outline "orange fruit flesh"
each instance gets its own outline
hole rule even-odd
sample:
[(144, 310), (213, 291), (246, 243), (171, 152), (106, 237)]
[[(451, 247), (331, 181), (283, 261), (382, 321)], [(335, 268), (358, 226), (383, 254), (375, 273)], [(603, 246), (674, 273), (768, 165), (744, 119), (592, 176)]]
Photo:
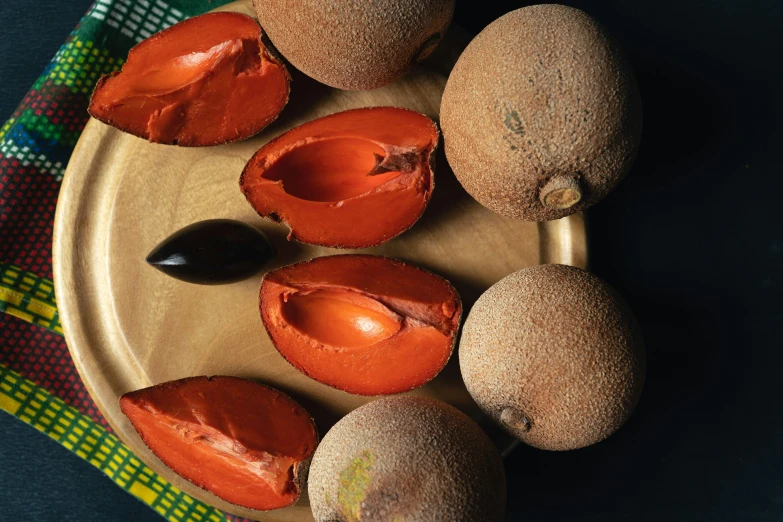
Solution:
[(289, 77), (284, 67), (268, 54), (261, 41), (261, 29), (250, 17), (237, 13), (211, 13), (186, 20), (148, 38), (132, 49), (121, 72), (101, 77), (90, 102), (89, 111), (93, 117), (127, 132), (154, 142), (192, 146), (213, 145), (246, 138), (258, 132), (274, 120), (286, 104), (289, 92)]
[(421, 386), (438, 374), (450, 357), (461, 315), (459, 296), (449, 283), (433, 274), (391, 259), (375, 256), (346, 255), (323, 257), (267, 273), (261, 288), (260, 303), (262, 319), (278, 351), (296, 368), (317, 381), (348, 392), (363, 395), (380, 395), (402, 392)]
[(402, 322), (398, 317), (375, 300), (362, 294), (340, 290), (315, 290), (310, 292), (296, 292), (283, 295), (283, 303), (281, 307), (282, 319), (302, 334), (309, 337), (318, 343), (338, 349), (364, 348), (387, 339), (399, 332), (402, 327)]
[(276, 390), (242, 379), (226, 377), (196, 377), (163, 384), (124, 395), (120, 401), (121, 408), (147, 445), (167, 466), (186, 479), (231, 503), (258, 510), (275, 509), (293, 504), (300, 494), (294, 481), (297, 464), (311, 456), (317, 444), (317, 435), (311, 419), (300, 406)]
[(409, 110), (390, 107), (377, 107), (345, 111), (312, 121), (287, 132), (260, 149), (247, 164), (240, 180), (241, 189), (250, 203), (260, 215), (286, 223), (290, 229), (290, 237), (306, 243), (349, 248), (360, 248), (383, 243), (410, 228), (422, 214), (429, 200), (433, 186), (430, 160), (438, 141), (438, 132), (433, 122), (425, 116)]
[(304, 143), (282, 156), (265, 171), (262, 178), (275, 182), (280, 181), (288, 195), (304, 200), (318, 202), (337, 202), (359, 196), (369, 192), (390, 180), (400, 176), (401, 172), (389, 172), (371, 176), (367, 174), (374, 169), (377, 163), (376, 158), (385, 154), (384, 149), (374, 142), (366, 139), (350, 137), (335, 137)]

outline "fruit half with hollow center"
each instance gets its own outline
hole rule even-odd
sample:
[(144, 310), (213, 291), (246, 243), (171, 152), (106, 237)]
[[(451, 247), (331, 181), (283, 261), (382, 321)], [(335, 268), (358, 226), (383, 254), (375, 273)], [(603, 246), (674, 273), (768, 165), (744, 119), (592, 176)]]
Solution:
[(288, 101), (290, 76), (284, 66), (267, 51), (261, 39), (261, 29), (253, 19), (240, 13), (221, 12), (206, 14), (185, 20), (146, 39), (132, 49), (122, 70), (102, 77), (98, 82), (89, 104), (89, 114), (95, 118), (128, 133), (159, 143), (187, 146), (207, 146), (245, 139), (257, 133), (277, 118)]
[(333, 247), (362, 248), (381, 244), (409, 229), (423, 213), (433, 190), (434, 151), (438, 144), (439, 134), (435, 123), (427, 117), (411, 110), (389, 107), (376, 107), (345, 111), (312, 121), (287, 132), (261, 148), (247, 164), (240, 179), (240, 188), (259, 215), (287, 224), (290, 229), (289, 237), (306, 243)]
[(318, 435), (312, 419), (302, 407), (280, 391), (244, 379), (217, 376), (188, 378), (169, 382), (125, 394), (119, 399), (121, 408), (145, 443), (160, 460), (183, 478), (233, 504), (257, 510), (268, 510), (290, 506), (296, 502), (303, 487), (310, 461), (318, 442)]
[(446, 364), (453, 350), (462, 310), (460, 298), (456, 291), (445, 279), (414, 266), (384, 257), (363, 255), (341, 255), (323, 257), (281, 268), (266, 274), (260, 290), (260, 309), (263, 322), (278, 351), (296, 368), (317, 381), (348, 392), (361, 395), (382, 395), (408, 391), (424, 384), (436, 376)]

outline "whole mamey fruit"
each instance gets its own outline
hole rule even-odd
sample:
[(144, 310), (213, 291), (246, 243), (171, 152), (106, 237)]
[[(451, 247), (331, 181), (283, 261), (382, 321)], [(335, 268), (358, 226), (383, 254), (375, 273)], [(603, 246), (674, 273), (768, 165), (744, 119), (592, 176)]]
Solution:
[(455, 4), (454, 0), (377, 0), (347, 1), (301, 0), (295, 3), (288, 0), (253, 0), (254, 6), (260, 22), (276, 49), (298, 69), (322, 83), (342, 89), (357, 90), (373, 89), (388, 84), (404, 75), (415, 63), (425, 58), (434, 50), (451, 21)]
[(293, 505), (299, 497), (306, 478), (309, 463), (318, 442), (318, 435), (313, 421), (302, 407), (280, 391), (245, 379), (222, 376), (208, 377), (202, 376), (171, 381), (124, 394), (120, 399), (121, 410), (129, 419), (144, 442), (159, 459), (176, 473), (198, 486), (233, 504), (259, 510), (269, 510)]
[(503, 520), (506, 497), (505, 477), (501, 458), (494, 446), (480, 428), (467, 416), (449, 405), (431, 398), (408, 396), (398, 396), (378, 400), (365, 405), (347, 415), (328, 432), (313, 458), (308, 484), (308, 493), (316, 522), (415, 521), (440, 522), (494, 522)]
[(469, 45), (460, 57), (449, 77), (442, 99), (441, 122), (448, 161), (463, 187), (481, 204), (505, 216), (535, 221), (558, 219), (587, 208), (605, 197), (628, 172), (636, 155), (641, 133), (642, 111), (637, 87), (630, 67), (615, 43), (595, 20), (580, 10), (555, 4), (531, 6), (512, 11), (487, 26)]
[(481, 409), (510, 433), (529, 445), (548, 450), (567, 450), (591, 445), (609, 436), (627, 420), (638, 401), (645, 377), (645, 359), (643, 342), (637, 322), (626, 304), (612, 288), (595, 276), (578, 268), (562, 265), (541, 265), (524, 269), (510, 275), (494, 285), (478, 299), (465, 322), (459, 350), (459, 360), (463, 378), (470, 393)]

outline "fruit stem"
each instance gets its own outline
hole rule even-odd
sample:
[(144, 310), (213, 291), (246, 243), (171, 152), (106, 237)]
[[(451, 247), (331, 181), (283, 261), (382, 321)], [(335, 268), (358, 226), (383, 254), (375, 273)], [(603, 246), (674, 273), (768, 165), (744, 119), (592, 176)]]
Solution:
[(549, 179), (540, 192), (540, 201), (547, 207), (554, 209), (564, 209), (569, 208), (579, 202), (582, 197), (582, 192), (577, 178), (569, 175), (557, 175)]
[(528, 431), (532, 426), (532, 422), (529, 417), (519, 410), (512, 407), (507, 407), (502, 410), (500, 419), (503, 424), (509, 428), (520, 431)]

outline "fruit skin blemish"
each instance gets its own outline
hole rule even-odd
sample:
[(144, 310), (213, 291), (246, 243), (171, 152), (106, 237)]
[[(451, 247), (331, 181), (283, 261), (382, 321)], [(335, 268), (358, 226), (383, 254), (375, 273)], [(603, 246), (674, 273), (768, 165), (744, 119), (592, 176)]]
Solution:
[(432, 398), (408, 395), (381, 398), (358, 408), (341, 419), (327, 434), (313, 457), (308, 487), (311, 507), (316, 522), (359, 521), (500, 522), (504, 519), (506, 497), (506, 482), (502, 459), (494, 445), (478, 425), (469, 417), (452, 406)]

